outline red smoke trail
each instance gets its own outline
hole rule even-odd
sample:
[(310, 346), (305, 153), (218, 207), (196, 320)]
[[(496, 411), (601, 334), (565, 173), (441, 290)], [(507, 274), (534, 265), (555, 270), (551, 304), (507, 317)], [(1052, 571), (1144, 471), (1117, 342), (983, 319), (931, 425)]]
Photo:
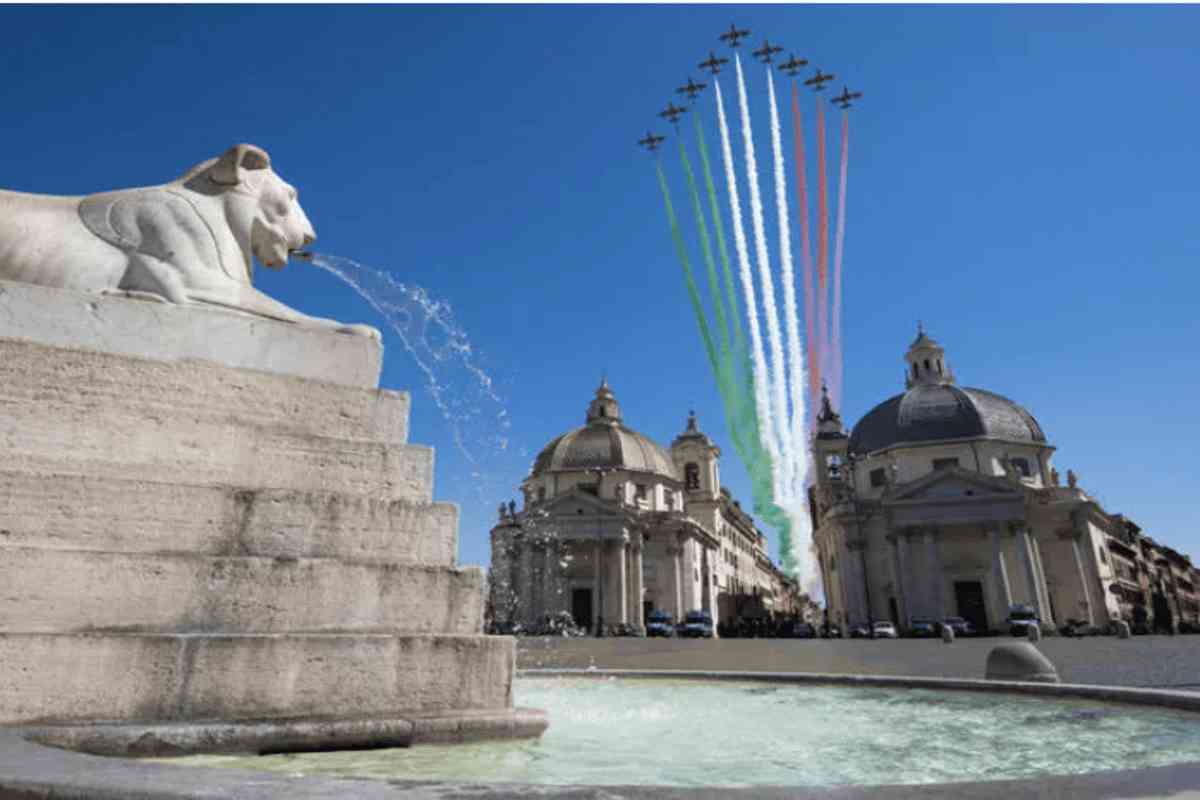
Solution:
[(829, 375), (828, 354), (829, 343), (827, 274), (828, 270), (828, 188), (826, 164), (825, 129), (823, 105), (818, 95), (817, 106), (817, 157), (819, 174), (818, 189), (818, 240), (817, 245), (818, 291), (818, 343), (822, 375)]
[(820, 364), (815, 336), (816, 331), (813, 265), (811, 248), (806, 175), (806, 160), (799, 97), (798, 82), (792, 81), (792, 103), (795, 167), (797, 176), (797, 209), (800, 220), (804, 308), (806, 327), (806, 360), (808, 368), (809, 386), (808, 406), (810, 419), (804, 422), (809, 426), (815, 421), (821, 378)]
[(832, 380), (831, 395), (836, 407), (841, 408), (842, 394), (843, 362), (841, 324), (842, 298), (842, 263), (844, 244), (848, 163), (848, 112), (843, 110), (841, 145), (841, 157), (834, 257), (833, 314), (831, 334), (832, 340)]

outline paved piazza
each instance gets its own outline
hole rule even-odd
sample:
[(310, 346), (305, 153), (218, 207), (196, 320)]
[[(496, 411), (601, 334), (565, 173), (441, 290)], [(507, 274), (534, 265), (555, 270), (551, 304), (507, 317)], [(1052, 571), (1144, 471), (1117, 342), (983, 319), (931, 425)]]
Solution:
[[(724, 639), (720, 640), (609, 638), (522, 638), (518, 645), (518, 668), (690, 669), (842, 673), (983, 679), (987, 654), (993, 646), (1014, 640), (1004, 637), (959, 640), (947, 646), (939, 640), (873, 640)], [(1063, 682), (1171, 689), (1200, 692), (1200, 635), (1135, 637), (1126, 641), (1111, 637), (1068, 638), (1056, 637), (1043, 639), (1038, 646), (1056, 667)]]

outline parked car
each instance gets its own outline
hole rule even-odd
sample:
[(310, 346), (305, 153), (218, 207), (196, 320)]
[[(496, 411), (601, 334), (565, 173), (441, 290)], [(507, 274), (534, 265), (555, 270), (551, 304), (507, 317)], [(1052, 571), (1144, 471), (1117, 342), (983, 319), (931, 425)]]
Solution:
[(1009, 627), (1010, 634), (1014, 636), (1027, 636), (1029, 626), (1040, 627), (1040, 621), (1034, 608), (1028, 605), (1016, 604), (1011, 607), (1006, 623)]
[(866, 625), (860, 624), (850, 626), (849, 633), (850, 638), (870, 638), (871, 631)]
[(931, 619), (921, 618), (913, 618), (909, 628), (909, 635), (916, 638), (925, 638), (936, 637), (940, 635), (937, 623)]
[(898, 633), (893, 623), (889, 621), (878, 621), (873, 624), (873, 638), (887, 638), (894, 639), (898, 638)]
[(824, 626), (823, 633), (824, 638), (841, 638), (841, 631), (838, 625), (834, 624), (831, 624)]
[(672, 616), (667, 612), (660, 610), (652, 610), (647, 618), (646, 631), (647, 637), (659, 637), (670, 638), (675, 636), (676, 630)]
[(691, 638), (714, 638), (714, 629), (712, 617), (707, 611), (699, 610), (688, 611), (685, 617), (683, 631), (680, 635)]
[(942, 624), (944, 627), (948, 627), (952, 629), (956, 637), (967, 637), (976, 635), (976, 630), (970, 622), (961, 617), (954, 616), (945, 618)]
[(811, 639), (817, 637), (817, 632), (815, 628), (811, 623), (799, 622), (792, 625), (789, 632), (791, 638)]

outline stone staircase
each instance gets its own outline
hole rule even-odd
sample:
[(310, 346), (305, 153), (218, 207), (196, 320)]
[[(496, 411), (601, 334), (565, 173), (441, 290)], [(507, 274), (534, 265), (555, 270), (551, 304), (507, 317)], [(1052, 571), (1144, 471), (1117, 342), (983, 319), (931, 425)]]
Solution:
[[(482, 635), (485, 584), (481, 568), (456, 566), (457, 508), (432, 501), (433, 451), (407, 442), (409, 395), (376, 389), (381, 350), (374, 340), (223, 313), (159, 307), (138, 301), (0, 284), (0, 725), (42, 726), (78, 743), (80, 725), (114, 733), (93, 752), (122, 751), (111, 741), (139, 742), (140, 752), (277, 748), (302, 727), (305, 747), (337, 747), (339, 732), (373, 729), (346, 721), (384, 720), (389, 744), (405, 729), (411, 741), (538, 735), (547, 725), (541, 713), (513, 710), (514, 640)], [(331, 380), (317, 380), (306, 352), (328, 360)], [(33, 306), (52, 302), (53, 331), (46, 333)], [(230, 735), (229, 723), (264, 720), (243, 728), (260, 734)], [(204, 726), (224, 725), (222, 736), (197, 735)], [(328, 735), (311, 733), (314, 720)]]

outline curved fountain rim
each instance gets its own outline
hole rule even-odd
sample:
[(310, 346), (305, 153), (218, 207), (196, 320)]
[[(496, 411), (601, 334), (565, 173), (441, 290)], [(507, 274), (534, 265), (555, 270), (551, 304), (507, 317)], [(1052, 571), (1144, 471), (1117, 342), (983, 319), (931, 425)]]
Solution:
[(970, 691), (1035, 695), (1097, 700), (1145, 706), (1155, 706), (1200, 713), (1200, 693), (1163, 689), (1085, 684), (1030, 682), (896, 675), (869, 675), (839, 673), (701, 670), (568, 668), (537, 668), (517, 670), (517, 677), (602, 677), (756, 682)]
[[(518, 795), (545, 798), (617, 797), (631, 800), (723, 798), (768, 798), (860, 800), (912, 800), (917, 797), (938, 800), (1006, 800), (1014, 796), (1051, 796), (1065, 800), (1109, 800), (1171, 796), (1200, 798), (1200, 762), (1186, 762), (1168, 766), (1027, 779), (933, 784), (818, 787), (793, 786), (697, 787), (494, 784), (314, 777), (294, 778), (249, 770), (148, 763), (134, 759), (94, 756), (44, 745), (27, 738), (32, 728), (0, 728), (0, 796), (44, 796), (58, 793), (101, 800), (123, 800), (131, 796), (159, 800), (224, 796), (263, 800), (302, 800), (353, 796), (358, 800), (441, 800), (466, 793), (479, 800), (498, 800)], [(527, 669), (518, 671), (518, 677), (656, 678), (1002, 692), (1089, 699), (1200, 712), (1200, 693), (1132, 687), (993, 681), (970, 679), (785, 672), (607, 669)]]

